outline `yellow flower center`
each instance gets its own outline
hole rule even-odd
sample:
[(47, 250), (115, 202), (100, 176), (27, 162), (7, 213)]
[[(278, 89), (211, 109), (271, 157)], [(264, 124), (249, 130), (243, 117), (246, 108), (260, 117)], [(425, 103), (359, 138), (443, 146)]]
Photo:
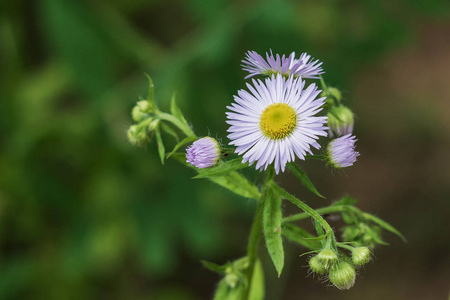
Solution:
[(297, 122), (297, 118), (296, 113), (294, 109), (288, 105), (284, 103), (276, 103), (267, 107), (261, 114), (260, 119), (259, 125), (265, 136), (272, 139), (277, 140), (282, 139), (288, 136), (292, 133), (295, 128)]

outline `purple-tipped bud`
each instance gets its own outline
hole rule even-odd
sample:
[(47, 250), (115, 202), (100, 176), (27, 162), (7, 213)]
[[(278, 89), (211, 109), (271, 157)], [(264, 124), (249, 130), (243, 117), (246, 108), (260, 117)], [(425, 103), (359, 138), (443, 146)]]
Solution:
[(203, 138), (199, 139), (186, 149), (186, 158), (187, 162), (196, 167), (200, 169), (214, 166), (218, 161), (220, 157), (220, 147), (218, 143), (214, 138), (208, 137)]
[(343, 136), (342, 136), (331, 141), (327, 148), (327, 158), (328, 162), (332, 167), (337, 168), (343, 168), (348, 167), (353, 165), (359, 155), (359, 152), (355, 151), (355, 142), (357, 141), (354, 136), (348, 134)]

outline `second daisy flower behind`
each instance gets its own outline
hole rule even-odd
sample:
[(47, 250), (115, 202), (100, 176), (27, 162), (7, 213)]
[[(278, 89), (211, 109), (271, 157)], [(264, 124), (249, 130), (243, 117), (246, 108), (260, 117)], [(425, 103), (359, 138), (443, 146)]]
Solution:
[(260, 80), (253, 80), (253, 85), (247, 84), (249, 91), (239, 90), (238, 95), (234, 97), (235, 102), (228, 106), (227, 121), (230, 126), (228, 136), (231, 140), (230, 145), (237, 146), (236, 153), (243, 156), (243, 163), (248, 161), (250, 165), (256, 162), (256, 169), (264, 170), (273, 162), (277, 175), (280, 170), (284, 172), (287, 162), (295, 161), (295, 156), (303, 160), (306, 154), (311, 153), (311, 146), (317, 149), (321, 148), (316, 140), (321, 136), (327, 136), (326, 130), (329, 129), (325, 125), (327, 117), (315, 115), (322, 110), (325, 98), (316, 98), (321, 92), (314, 83), (304, 89), (305, 83), (300, 77), (295, 79), (291, 76), (286, 80), (281, 74), (267, 78), (264, 82)]

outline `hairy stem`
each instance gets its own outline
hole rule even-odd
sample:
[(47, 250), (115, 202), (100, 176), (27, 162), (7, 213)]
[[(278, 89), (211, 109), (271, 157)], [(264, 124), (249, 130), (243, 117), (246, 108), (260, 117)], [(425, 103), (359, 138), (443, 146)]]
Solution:
[[(252, 281), (253, 271), (257, 256), (257, 251), (258, 245), (262, 230), (262, 219), (264, 208), (264, 198), (260, 197), (258, 201), (255, 215), (253, 221), (249, 237), (247, 251), (247, 256), (249, 261), (249, 265), (247, 270), (247, 274), (248, 282), (251, 283)], [(266, 177), (264, 186), (273, 183), (274, 173), (273, 167), (269, 167), (266, 173)], [(249, 288), (246, 295), (246, 299), (248, 299), (250, 290)]]

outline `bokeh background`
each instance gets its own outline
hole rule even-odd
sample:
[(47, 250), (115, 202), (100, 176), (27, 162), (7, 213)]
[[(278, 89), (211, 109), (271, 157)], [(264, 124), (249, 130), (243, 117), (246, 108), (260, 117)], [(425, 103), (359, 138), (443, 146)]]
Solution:
[[(147, 93), (146, 72), (154, 78), (158, 105), (166, 110), (172, 93), (176, 91), (179, 105), (199, 135), (211, 134), (226, 141), (225, 107), (244, 83), (240, 62), (247, 50), (301, 53), (305, 51), (324, 62), (326, 82), (342, 90), (346, 103), (354, 109), (357, 119), (355, 131), (361, 155), (356, 165), (343, 172), (333, 172), (317, 161), (302, 164), (327, 200), (319, 199), (298, 185), (289, 173), (279, 177), (281, 184), (314, 207), (326, 206), (347, 192), (358, 199), (360, 207), (390, 222), (408, 238), (408, 244), (389, 234), (383, 237), (392, 245), (377, 247), (375, 262), (367, 265), (350, 291), (339, 291), (307, 276), (307, 259), (297, 257), (304, 249), (286, 241), (286, 268), (279, 280), (262, 244), (261, 253), (265, 264), (268, 299), (447, 299), (450, 286), (449, 208), (450, 186), (450, 2), (445, 0), (343, 1), (109, 0), (2, 0), (0, 7), (0, 299), (211, 299), (219, 277), (201, 266), (201, 258), (220, 263), (243, 256), (255, 204), (205, 181), (191, 179), (193, 172), (170, 160), (161, 167), (154, 142), (146, 148), (134, 148), (127, 142), (125, 133), (131, 122), (130, 112), (136, 101)], [(284, 209), (285, 216), (297, 211), (288, 204)], [(255, 182), (260, 177), (252, 173)]]

